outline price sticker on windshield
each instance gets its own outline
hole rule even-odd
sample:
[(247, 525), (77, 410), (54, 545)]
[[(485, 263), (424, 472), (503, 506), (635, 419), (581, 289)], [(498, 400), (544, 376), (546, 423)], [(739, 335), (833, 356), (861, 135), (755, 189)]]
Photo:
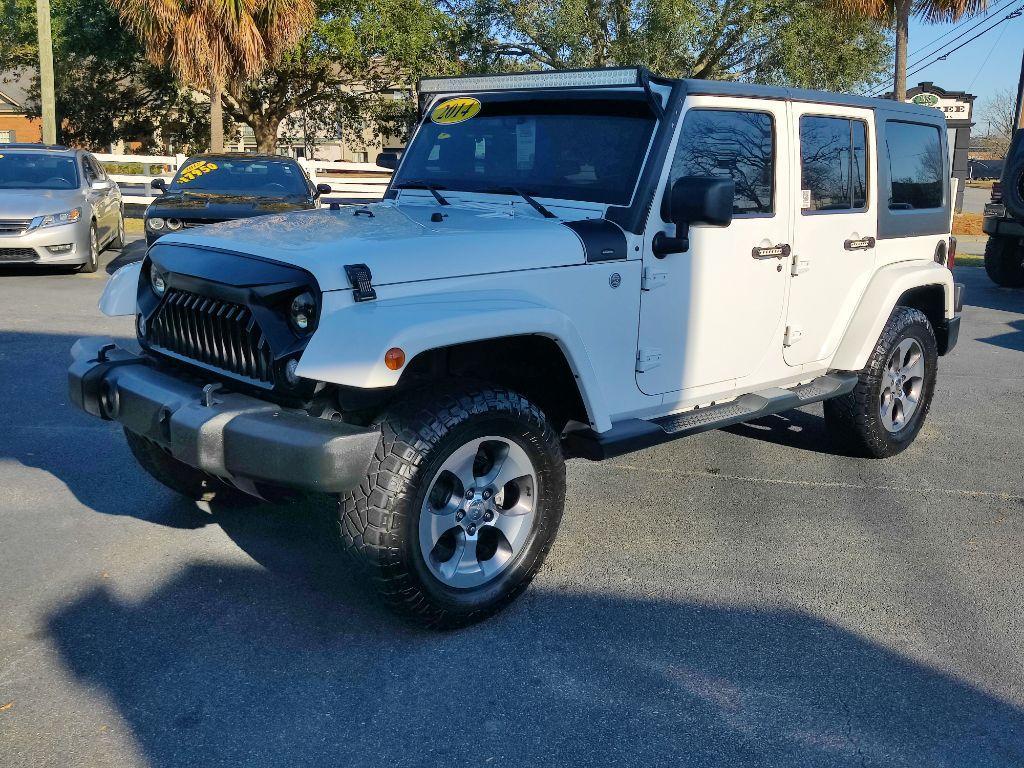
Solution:
[(447, 125), (460, 123), (475, 117), (481, 109), (481, 104), (477, 99), (470, 97), (459, 97), (444, 101), (435, 107), (431, 113), (431, 120), (435, 123)]
[(218, 168), (217, 164), (209, 161), (201, 160), (188, 165), (182, 169), (177, 181), (180, 183), (188, 183), (202, 175), (210, 172)]

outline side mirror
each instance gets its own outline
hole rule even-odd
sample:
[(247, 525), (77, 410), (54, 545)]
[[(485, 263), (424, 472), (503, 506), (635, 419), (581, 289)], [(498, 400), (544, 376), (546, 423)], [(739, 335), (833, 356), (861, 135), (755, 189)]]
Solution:
[(319, 198), (322, 195), (326, 194), (330, 194), (333, 190), (330, 184), (320, 183), (316, 185), (315, 197)]
[(154, 178), (150, 185), (152, 189), (160, 190), (162, 193), (166, 191), (166, 181), (162, 178)]
[(704, 224), (721, 227), (727, 226), (732, 222), (735, 193), (735, 183), (732, 178), (708, 177), (682, 177), (675, 181), (669, 193), (668, 206), (669, 219), (677, 226), (674, 238), (659, 232), (652, 242), (653, 254), (660, 259), (669, 254), (686, 252), (689, 248), (688, 233), (689, 225)]
[(112, 182), (108, 180), (101, 179), (94, 181), (90, 184), (90, 188), (95, 191), (106, 191), (110, 190), (112, 186)]
[(398, 166), (398, 157), (397, 153), (389, 152), (382, 152), (377, 155), (375, 162), (378, 166), (391, 170), (395, 170)]

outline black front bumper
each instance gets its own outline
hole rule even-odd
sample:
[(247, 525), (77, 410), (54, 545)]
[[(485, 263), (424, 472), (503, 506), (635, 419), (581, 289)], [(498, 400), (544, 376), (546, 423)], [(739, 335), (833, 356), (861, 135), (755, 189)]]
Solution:
[(214, 391), (156, 370), (148, 360), (116, 347), (108, 338), (88, 338), (77, 341), (72, 350), (72, 363), (68, 372), (70, 402), (93, 416), (121, 423), (125, 428), (159, 443), (181, 462), (230, 481), (260, 482), (306, 490), (336, 493), (348, 492), (364, 479), (379, 438), (379, 431), (313, 417), (300, 410), (287, 409), (269, 402), (238, 393)]

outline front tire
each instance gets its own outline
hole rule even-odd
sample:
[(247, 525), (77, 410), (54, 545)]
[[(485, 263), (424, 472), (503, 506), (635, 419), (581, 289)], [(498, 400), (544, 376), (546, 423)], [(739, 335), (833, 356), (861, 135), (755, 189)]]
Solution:
[(338, 525), (344, 547), (366, 566), (389, 607), (416, 622), (438, 628), (461, 627), (489, 617), (511, 603), (530, 583), (551, 547), (562, 516), (565, 491), (565, 468), (559, 438), (540, 409), (516, 392), (483, 386), (421, 396), (394, 408), (381, 421), (382, 436), (364, 484), (338, 501)]
[(118, 250), (122, 250), (125, 244), (126, 234), (124, 219), (124, 213), (123, 208), (119, 208), (118, 223), (117, 230), (114, 237), (108, 245), (107, 247)]
[(221, 504), (234, 507), (244, 506), (258, 503), (258, 499), (245, 493), (217, 478), (176, 459), (166, 450), (154, 442), (125, 428), (124, 433), (130, 450), (142, 468), (156, 480), (173, 491), (190, 500)]
[(938, 357), (936, 340), (931, 324), (921, 311), (907, 307), (897, 306), (886, 324), (865, 368), (860, 372), (858, 384), (851, 393), (824, 402), (824, 411), (827, 428), (834, 439), (850, 454), (873, 458), (884, 458), (901, 452), (913, 441), (922, 427), (933, 397)]
[(80, 266), (77, 271), (81, 273), (93, 273), (97, 272), (99, 265), (100, 251), (96, 223), (90, 225), (88, 246), (89, 248), (88, 261)]
[(1020, 238), (1001, 236), (990, 236), (986, 244), (984, 260), (985, 269), (990, 279), (999, 286), (1006, 287), (1024, 287), (1024, 242)]

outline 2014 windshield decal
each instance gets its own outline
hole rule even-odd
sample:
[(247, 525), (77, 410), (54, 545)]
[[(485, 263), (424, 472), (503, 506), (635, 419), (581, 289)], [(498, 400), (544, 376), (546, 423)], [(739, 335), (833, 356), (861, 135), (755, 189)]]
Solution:
[(466, 121), (474, 117), (480, 112), (481, 104), (477, 99), (470, 97), (460, 97), (449, 99), (437, 105), (431, 112), (431, 121), (439, 124), (454, 124)]

